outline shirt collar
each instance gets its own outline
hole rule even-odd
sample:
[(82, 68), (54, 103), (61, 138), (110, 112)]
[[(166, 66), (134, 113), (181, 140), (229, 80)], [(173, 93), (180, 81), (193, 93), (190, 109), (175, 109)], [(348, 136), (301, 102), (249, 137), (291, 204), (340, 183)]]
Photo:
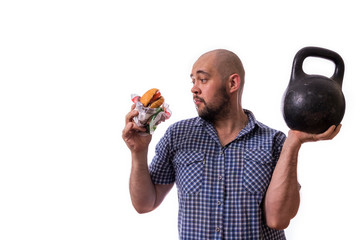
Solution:
[[(244, 109), (245, 114), (248, 116), (248, 120), (249, 120), (247, 125), (242, 130), (237, 137), (238, 138), (252, 131), (255, 127), (259, 125), (254, 115), (250, 110)], [(205, 126), (209, 124), (211, 124), (200, 117), (197, 117), (195, 122), (195, 126)]]
[(238, 138), (245, 135), (249, 133), (253, 130), (254, 130), (257, 125), (258, 127), (258, 123), (254, 115), (250, 110), (244, 109), (245, 114), (247, 114), (248, 118), (248, 123), (241, 131), (237, 137)]

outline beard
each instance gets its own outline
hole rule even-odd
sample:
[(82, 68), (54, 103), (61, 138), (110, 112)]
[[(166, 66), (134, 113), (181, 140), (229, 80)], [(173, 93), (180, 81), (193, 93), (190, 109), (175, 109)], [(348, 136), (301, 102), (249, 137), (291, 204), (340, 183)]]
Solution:
[(199, 97), (195, 97), (202, 101), (204, 105), (203, 109), (197, 109), (199, 116), (200, 117), (206, 121), (213, 123), (220, 120), (228, 115), (230, 111), (230, 98), (226, 91), (226, 87), (222, 87), (220, 90), (217, 98), (212, 99), (212, 102), (207, 102), (203, 99)]

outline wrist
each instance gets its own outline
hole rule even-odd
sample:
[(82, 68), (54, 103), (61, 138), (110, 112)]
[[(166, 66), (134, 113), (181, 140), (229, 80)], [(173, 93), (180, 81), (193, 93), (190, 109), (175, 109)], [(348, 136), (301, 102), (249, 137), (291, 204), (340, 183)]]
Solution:
[(140, 151), (132, 151), (131, 154), (132, 159), (132, 163), (137, 165), (139, 166), (143, 165), (147, 167), (147, 155), (148, 153), (147, 148), (146, 150)]
[(293, 148), (297, 150), (298, 150), (302, 147), (301, 146), (303, 143), (299, 137), (291, 130), (290, 130), (288, 134), (288, 136), (286, 140), (286, 142), (288, 146), (288, 147)]

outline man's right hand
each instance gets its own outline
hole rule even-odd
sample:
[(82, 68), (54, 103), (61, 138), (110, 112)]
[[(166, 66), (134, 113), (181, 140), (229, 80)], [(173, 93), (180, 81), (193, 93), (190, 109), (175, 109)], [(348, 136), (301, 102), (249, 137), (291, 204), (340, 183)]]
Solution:
[(152, 136), (150, 134), (142, 135), (138, 134), (146, 132), (146, 128), (141, 127), (137, 126), (135, 122), (134, 123), (133, 118), (139, 114), (137, 110), (135, 110), (135, 104), (133, 104), (131, 108), (131, 111), (126, 115), (125, 120), (125, 126), (122, 133), (122, 137), (125, 142), (132, 153), (138, 153), (142, 152), (147, 151), (149, 145), (151, 141)]

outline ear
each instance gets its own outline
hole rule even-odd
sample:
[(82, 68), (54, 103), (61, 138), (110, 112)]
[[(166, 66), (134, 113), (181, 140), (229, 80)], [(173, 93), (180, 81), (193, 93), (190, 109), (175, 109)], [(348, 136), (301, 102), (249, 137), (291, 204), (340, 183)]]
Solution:
[(236, 74), (232, 74), (229, 78), (229, 80), (228, 84), (229, 90), (232, 94), (232, 92), (237, 92), (239, 89), (241, 85), (241, 81), (242, 81), (239, 75), (235, 73)]

